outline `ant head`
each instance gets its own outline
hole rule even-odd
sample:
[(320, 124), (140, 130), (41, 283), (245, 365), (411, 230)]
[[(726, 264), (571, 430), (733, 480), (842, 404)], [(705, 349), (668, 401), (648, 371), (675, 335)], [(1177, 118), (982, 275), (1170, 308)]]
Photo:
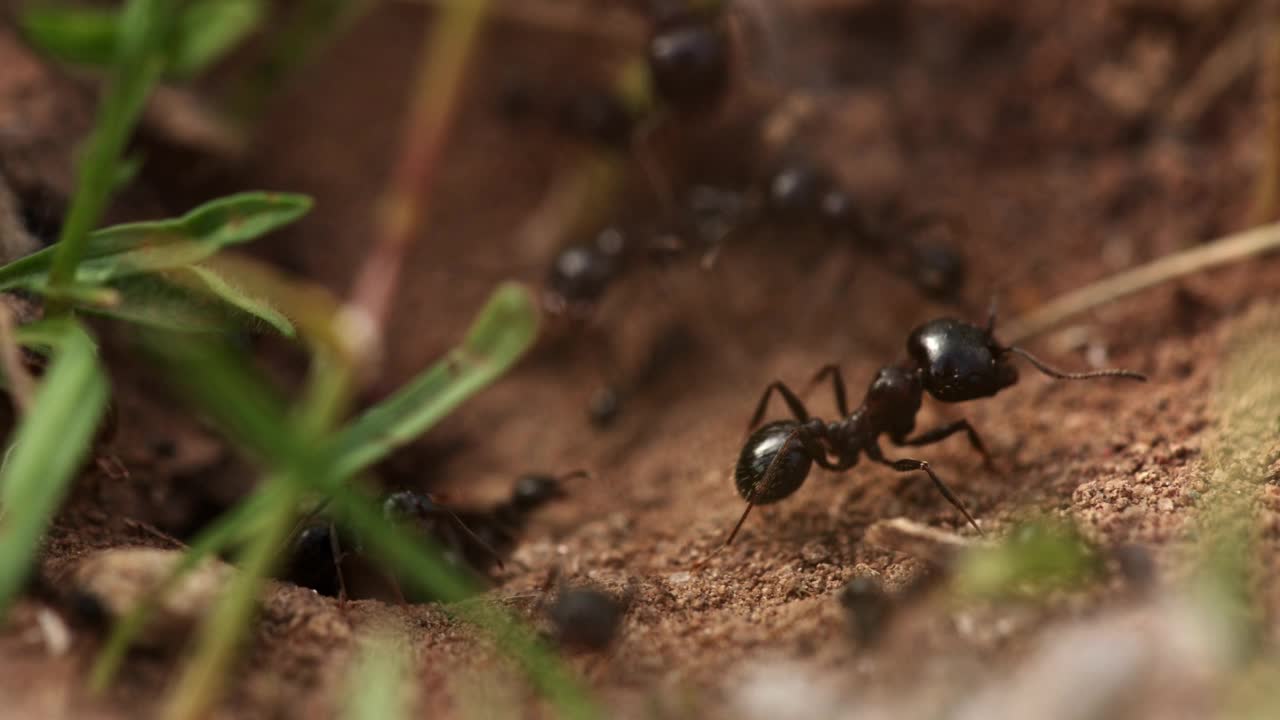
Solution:
[(868, 412), (879, 421), (876, 423), (892, 436), (896, 437), (908, 434), (914, 427), (916, 415), (921, 407), (922, 399), (922, 391), (921, 384), (916, 374), (909, 369), (901, 367), (885, 367), (879, 371), (868, 388), (864, 401), (864, 405)]
[(382, 505), (382, 512), (385, 519), (396, 524), (409, 524), (426, 518), (439, 510), (440, 506), (427, 495), (407, 490), (403, 490), (392, 493), (385, 498)]
[(553, 499), (565, 498), (566, 494), (558, 478), (548, 475), (530, 473), (518, 478), (513, 490), (511, 502), (517, 509), (525, 511), (534, 509)]
[(1008, 358), (1009, 350), (995, 342), (991, 327), (984, 328), (952, 318), (943, 318), (928, 322), (916, 328), (909, 337), (907, 347), (911, 358), (918, 368), (924, 390), (937, 399), (946, 402), (959, 402), (992, 396), (1017, 382), (1019, 373)]
[(908, 338), (908, 351), (919, 370), (924, 390), (942, 402), (960, 402), (994, 395), (1017, 382), (1019, 375), (1012, 363), (1012, 355), (1021, 356), (1040, 372), (1054, 379), (1067, 380), (1093, 379), (1106, 377), (1145, 381), (1147, 376), (1130, 370), (1107, 369), (1078, 373), (1068, 373), (1051, 367), (1020, 347), (1002, 345), (994, 339), (995, 316), (993, 312), (985, 328), (950, 318), (934, 320), (917, 327)]

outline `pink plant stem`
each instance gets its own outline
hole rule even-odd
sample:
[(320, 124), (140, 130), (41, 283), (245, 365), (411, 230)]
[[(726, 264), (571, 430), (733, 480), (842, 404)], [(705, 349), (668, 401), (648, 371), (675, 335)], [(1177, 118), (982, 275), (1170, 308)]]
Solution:
[(429, 217), (431, 194), (444, 146), (457, 112), (458, 101), (479, 31), (490, 6), (489, 0), (455, 0), (442, 6), (428, 31), (417, 73), (417, 85), (401, 143), (401, 152), (379, 209), (377, 243), (356, 277), (345, 317), (356, 356), (366, 371), (376, 368), (381, 356), (383, 338), (400, 277), (400, 271), (415, 240), (420, 237)]

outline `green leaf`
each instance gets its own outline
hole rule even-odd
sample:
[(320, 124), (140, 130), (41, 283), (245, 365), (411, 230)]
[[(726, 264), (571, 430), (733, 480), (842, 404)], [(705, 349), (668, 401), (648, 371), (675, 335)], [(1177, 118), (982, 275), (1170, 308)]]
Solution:
[(16, 328), (14, 333), (15, 339), (21, 346), (42, 350), (55, 350), (63, 346), (67, 338), (66, 321), (62, 319), (42, 319), (23, 324)]
[(508, 283), (494, 293), (470, 329), (463, 344), (383, 402), (367, 410), (343, 430), (337, 439), (336, 466), (340, 477), (356, 474), (382, 459), (390, 452), (420, 436), (465, 400), (509, 369), (530, 346), (536, 336), (539, 316), (536, 305), (523, 285)]
[(109, 289), (113, 293), (114, 302), (107, 304), (76, 303), (77, 307), (86, 312), (113, 318), (149, 328), (178, 333), (227, 333), (239, 329), (249, 328), (259, 321), (256, 317), (246, 314), (241, 308), (227, 304), (221, 298), (194, 290), (169, 280), (167, 275), (143, 275), (124, 278), (113, 282)]
[[(245, 243), (295, 221), (311, 209), (312, 201), (304, 195), (267, 192), (245, 192), (218, 199), (204, 204), (176, 219), (125, 224), (102, 229), (91, 234), (84, 256), (76, 270), (75, 281), (80, 284), (103, 284), (113, 279), (190, 265), (210, 257), (226, 247)], [(59, 246), (55, 245), (0, 267), (0, 289), (19, 287), (38, 290), (45, 285)]]
[(107, 8), (36, 5), (23, 9), (18, 20), (24, 39), (46, 54), (63, 62), (108, 67), (115, 58), (117, 29), (120, 12)]
[(170, 68), (171, 74), (178, 77), (191, 77), (197, 75), (239, 44), (261, 24), (265, 14), (265, 8), (262, 0), (193, 0), (183, 13), (179, 23), (179, 37), (173, 51)]
[[(217, 298), (230, 307), (239, 310), (245, 315), (258, 319), (270, 325), (284, 336), (293, 337), (296, 330), (290, 320), (263, 299), (252, 297), (212, 269), (198, 265), (174, 270), (170, 275), (177, 274), (190, 276), (193, 283), (199, 283), (203, 291)], [(183, 286), (189, 287), (184, 281)]]
[[(230, 51), (261, 25), (265, 12), (264, 0), (191, 0), (163, 41), (169, 55), (166, 70), (167, 77), (182, 79), (197, 75)], [(19, 21), (24, 37), (44, 53), (60, 61), (82, 65), (110, 67), (119, 52), (121, 14), (118, 10), (94, 7), (38, 5), (24, 9)]]
[(43, 535), (82, 462), (89, 452), (97, 427), (106, 407), (108, 392), (107, 380), (98, 363), (94, 343), (78, 325), (64, 320), (60, 334), (59, 349), (37, 391), (32, 409), (19, 426), (4, 466), (0, 471), (0, 501), (3, 511), (0, 521), (0, 615), (4, 612), (23, 586)]

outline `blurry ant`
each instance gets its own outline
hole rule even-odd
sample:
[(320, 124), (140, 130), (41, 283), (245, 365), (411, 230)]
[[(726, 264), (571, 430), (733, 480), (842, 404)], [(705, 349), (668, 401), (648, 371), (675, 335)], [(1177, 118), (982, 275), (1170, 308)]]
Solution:
[(938, 213), (904, 214), (900, 209), (888, 208), (878, 214), (882, 217), (876, 222), (870, 221), (853, 197), (826, 173), (801, 160), (793, 160), (782, 164), (766, 180), (760, 214), (762, 220), (810, 224), (839, 240), (848, 242), (862, 250), (881, 256), (892, 271), (908, 279), (928, 298), (946, 302), (956, 301), (965, 283), (966, 268), (963, 257), (956, 248), (925, 238), (929, 230), (940, 227), (953, 237), (963, 237), (966, 233), (963, 221)]
[[(548, 94), (516, 83), (505, 91), (499, 106), (508, 118), (518, 120), (539, 115), (554, 122), (559, 131), (611, 150), (640, 150), (648, 135), (674, 114), (684, 117), (709, 114), (726, 97), (731, 81), (731, 45), (724, 12), (718, 5), (680, 0), (654, 0), (647, 9), (649, 32), (643, 53), (612, 88), (588, 88), (551, 101), (542, 108), (536, 97)], [(630, 69), (639, 69), (643, 81), (636, 83)]]
[[(840, 419), (828, 422), (811, 416), (797, 395), (782, 382), (772, 382), (763, 394), (749, 423), (749, 433), (735, 467), (734, 478), (738, 492), (749, 504), (723, 545), (729, 546), (755, 505), (775, 503), (791, 495), (803, 484), (813, 463), (827, 470), (844, 471), (855, 466), (863, 452), (872, 460), (902, 472), (924, 471), (941, 493), (981, 535), (977, 522), (925, 461), (911, 458), (889, 459), (883, 454), (877, 438), (884, 433), (896, 447), (934, 444), (962, 430), (989, 469), (995, 467), (988, 450), (971, 424), (964, 419), (912, 436), (924, 392), (942, 402), (955, 403), (993, 396), (1016, 383), (1019, 376), (1011, 356), (1021, 356), (1042, 373), (1058, 380), (1073, 380), (1109, 377), (1146, 381), (1144, 374), (1126, 370), (1111, 369), (1070, 374), (1050, 367), (1020, 347), (1002, 345), (994, 337), (996, 316), (993, 308), (985, 327), (950, 318), (936, 319), (914, 328), (907, 341), (909, 363), (881, 368), (869, 386), (861, 406), (849, 412), (844, 381), (837, 365), (821, 367), (810, 383), (814, 385), (830, 377)], [(781, 394), (795, 419), (775, 421), (755, 429), (764, 415), (773, 392)]]
[[(457, 510), (447, 507), (432, 495), (410, 491), (399, 491), (389, 494), (382, 503), (383, 517), (389, 521), (441, 544), (446, 562), (483, 577), (495, 566), (503, 567), (503, 556), (509, 554), (530, 515), (549, 502), (567, 497), (562, 485), (570, 479), (590, 476), (584, 471), (576, 471), (558, 477), (542, 474), (526, 474), (517, 480), (508, 499), (491, 508), (480, 510)], [(300, 586), (310, 588), (323, 595), (339, 597), (366, 596), (364, 589), (349, 587), (349, 575), (371, 576), (370, 584), (381, 587), (390, 598), (404, 600), (398, 581), (365, 556), (359, 538), (332, 523), (323, 521), (306, 524), (295, 534), (282, 577)]]

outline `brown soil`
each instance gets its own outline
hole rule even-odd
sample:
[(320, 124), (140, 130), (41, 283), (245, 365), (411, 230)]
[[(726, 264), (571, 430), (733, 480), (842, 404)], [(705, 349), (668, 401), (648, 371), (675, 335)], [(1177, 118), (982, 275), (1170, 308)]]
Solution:
[[(875, 260), (807, 230), (773, 230), (734, 240), (710, 273), (685, 262), (628, 275), (596, 315), (611, 352), (554, 321), (520, 367), (382, 468), (387, 484), (439, 491), (468, 506), (500, 498), (523, 471), (590, 469), (595, 481), (573, 485), (572, 498), (538, 515), (491, 595), (533, 618), (550, 572), (633, 596), (620, 640), (609, 654), (569, 659), (618, 716), (768, 715), (767, 689), (787, 686), (822, 679), (870, 704), (905, 694), (925, 706), (1018, 666), (1062, 622), (1128, 607), (1134, 599), (1118, 581), (1030, 606), (918, 607), (872, 652), (850, 642), (836, 593), (855, 574), (876, 571), (894, 591), (922, 575), (924, 562), (861, 541), (870, 522), (898, 516), (964, 532), (954, 510), (922, 478), (864, 464), (842, 477), (818, 471), (790, 501), (756, 511), (734, 544), (696, 571), (742, 510), (729, 476), (749, 411), (770, 379), (802, 384), (817, 366), (838, 361), (857, 394), (876, 368), (899, 358), (913, 324), (957, 309), (930, 304)], [(1009, 317), (1092, 280), (1244, 226), (1263, 153), (1255, 64), (1207, 94), (1188, 89), (1220, 44), (1235, 41), (1255, 3), (1097, 0), (1066, 2), (792, 0), (789, 18), (797, 65), (821, 69), (809, 94), (817, 109), (802, 144), (868, 199), (963, 215), (971, 270), (963, 312), (976, 317), (994, 292)], [(1280, 265), (1261, 259), (1114, 303), (1031, 345), (1046, 358), (1070, 368), (1100, 361), (1149, 373), (1148, 385), (1054, 383), (1028, 371), (1019, 386), (990, 400), (952, 407), (926, 402), (921, 427), (965, 416), (982, 432), (1003, 473), (989, 473), (959, 437), (921, 451), (993, 533), (1036, 511), (1070, 516), (1102, 546), (1134, 541), (1153, 545), (1161, 582), (1182, 574), (1197, 512), (1212, 482), (1205, 461), (1223, 435), (1222, 368), (1233, 338), (1257, 332), (1280, 282)], [(313, 193), (318, 207), (303, 223), (263, 243), (261, 254), (343, 292), (371, 243), (374, 203), (391, 162), (424, 13), (406, 2), (377, 9), (351, 29), (276, 102), (249, 160), (230, 170), (159, 158), (122, 214), (173, 213), (227, 189), (260, 187)], [(406, 266), (382, 388), (393, 388), (453, 345), (496, 282), (510, 278), (541, 284), (551, 249), (520, 245), (520, 230), (552, 179), (577, 157), (575, 145), (504, 123), (494, 109), (513, 68), (541, 83), (570, 83), (618, 54), (617, 43), (593, 42), (500, 22), (488, 34), (436, 192), (431, 226)], [(226, 717), (297, 717), (331, 713), (359, 635), (389, 625), (414, 649), (426, 717), (518, 712), (530, 696), (484, 642), (433, 607), (335, 601), (283, 584), (273, 588), (254, 645), (222, 710)], [(42, 575), (54, 579), (96, 548), (170, 546), (252, 485), (254, 475), (132, 363), (124, 343), (112, 343), (120, 430), (113, 449), (131, 473), (127, 481), (87, 472), (50, 537)], [(102, 634), (76, 626), (70, 652), (53, 657), (38, 640), (35, 598), (24, 600), (0, 634), (0, 713), (17, 717), (140, 717), (154, 710), (176, 664), (169, 653), (136, 654), (106, 697), (89, 697), (81, 686)], [(645, 376), (611, 429), (593, 429), (585, 411), (608, 353), (624, 377), (637, 376), (663, 337), (677, 350)], [(724, 119), (662, 139), (668, 154), (710, 163), (741, 153)], [(1263, 558), (1275, 558), (1280, 502), (1272, 484), (1263, 490)], [(1280, 605), (1276, 564), (1268, 559), (1260, 586), (1265, 609)], [(43, 150), (66, 162), (72, 143), (64, 139)], [(810, 402), (821, 415), (835, 412), (822, 392)], [(741, 101), (725, 114), (760, 105)], [(1274, 459), (1276, 440), (1259, 450)]]

